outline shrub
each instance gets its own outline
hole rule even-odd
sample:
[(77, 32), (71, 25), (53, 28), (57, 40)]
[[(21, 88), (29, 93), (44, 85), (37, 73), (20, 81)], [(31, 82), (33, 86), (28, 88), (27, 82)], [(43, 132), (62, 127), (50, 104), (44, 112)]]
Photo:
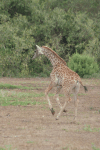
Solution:
[(73, 54), (72, 57), (69, 58), (69, 63), (68, 64), (69, 68), (73, 70), (74, 71), (79, 74), (80, 77), (83, 77), (85, 75), (91, 75), (95, 73), (99, 70), (98, 64), (94, 61), (94, 58), (91, 58), (91, 57), (87, 55), (88, 56), (84, 55), (81, 55), (77, 53), (75, 54)]

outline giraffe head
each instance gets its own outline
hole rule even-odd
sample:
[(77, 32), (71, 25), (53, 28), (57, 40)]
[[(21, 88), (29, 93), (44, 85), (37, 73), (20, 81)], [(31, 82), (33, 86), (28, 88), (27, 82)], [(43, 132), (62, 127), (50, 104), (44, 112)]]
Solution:
[(34, 59), (43, 54), (43, 50), (41, 46), (40, 48), (37, 44), (36, 46), (37, 48), (32, 59)]

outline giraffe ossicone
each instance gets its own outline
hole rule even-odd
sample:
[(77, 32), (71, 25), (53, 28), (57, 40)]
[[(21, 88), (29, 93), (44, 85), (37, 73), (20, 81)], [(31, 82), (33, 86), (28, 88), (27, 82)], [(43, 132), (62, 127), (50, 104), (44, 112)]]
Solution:
[[(36, 44), (37, 49), (33, 57), (33, 59), (34, 59), (40, 55), (43, 54), (49, 59), (53, 67), (53, 69), (50, 75), (51, 81), (50, 85), (49, 86), (45, 91), (45, 94), (48, 101), (49, 107), (51, 111), (52, 114), (54, 115), (55, 112), (51, 104), (50, 100), (48, 96), (49, 91), (54, 87), (57, 87), (56, 92), (56, 100), (60, 108), (60, 112), (58, 114), (56, 118), (58, 120), (62, 112), (65, 111), (65, 108), (67, 104), (71, 101), (70, 94), (70, 92), (73, 92), (74, 97), (75, 111), (75, 121), (77, 117), (77, 113), (78, 101), (77, 97), (81, 84), (84, 88), (84, 90), (87, 91), (87, 87), (83, 85), (81, 79), (77, 73), (73, 71), (69, 68), (66, 66), (66, 62), (54, 51), (48, 47), (47, 46), (43, 46), (41, 47), (37, 45)], [(59, 93), (62, 88), (65, 96), (65, 102), (63, 106), (61, 104), (59, 100)]]

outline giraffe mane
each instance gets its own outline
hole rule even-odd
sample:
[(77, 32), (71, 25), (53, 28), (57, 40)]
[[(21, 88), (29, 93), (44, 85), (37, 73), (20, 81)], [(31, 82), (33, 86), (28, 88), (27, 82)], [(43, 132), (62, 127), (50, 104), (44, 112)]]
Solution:
[(55, 57), (57, 57), (62, 61), (65, 66), (66, 64), (66, 62), (54, 51), (50, 48), (46, 46), (42, 46), (42, 48), (44, 48), (50, 51), (55, 55), (57, 56)]

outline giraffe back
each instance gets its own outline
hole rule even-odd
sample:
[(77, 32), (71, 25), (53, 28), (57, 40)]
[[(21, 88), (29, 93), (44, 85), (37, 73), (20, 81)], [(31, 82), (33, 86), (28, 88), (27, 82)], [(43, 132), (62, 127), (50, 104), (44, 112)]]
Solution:
[(52, 81), (56, 83), (57, 84), (61, 85), (62, 87), (64, 84), (68, 84), (69, 82), (70, 85), (77, 82), (78, 80), (81, 84), (82, 83), (81, 80), (80, 76), (75, 72), (73, 71), (69, 68), (63, 64), (59, 64), (56, 68), (53, 69), (50, 75)]

